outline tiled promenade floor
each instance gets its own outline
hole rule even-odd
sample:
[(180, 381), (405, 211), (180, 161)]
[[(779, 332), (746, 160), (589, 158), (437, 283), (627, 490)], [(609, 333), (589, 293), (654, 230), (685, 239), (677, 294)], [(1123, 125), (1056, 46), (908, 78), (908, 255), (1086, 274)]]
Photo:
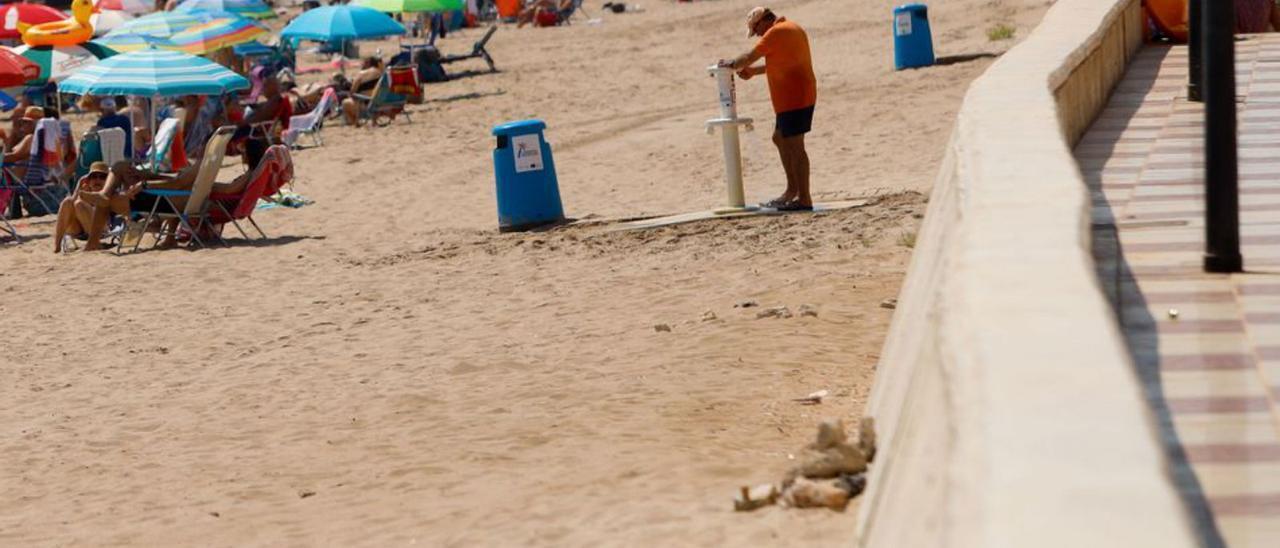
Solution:
[(1248, 273), (1237, 275), (1206, 275), (1201, 268), (1204, 245), (1202, 147), (1202, 108), (1186, 100), (1187, 61), (1184, 47), (1148, 47), (1140, 54), (1099, 118), (1074, 151), (1093, 195), (1094, 243), (1101, 281), (1116, 306), (1149, 400), (1161, 422), (1163, 435), (1184, 500), (1209, 545), (1280, 547), (1280, 322), (1280, 34), (1237, 42), (1239, 153), (1242, 251)]

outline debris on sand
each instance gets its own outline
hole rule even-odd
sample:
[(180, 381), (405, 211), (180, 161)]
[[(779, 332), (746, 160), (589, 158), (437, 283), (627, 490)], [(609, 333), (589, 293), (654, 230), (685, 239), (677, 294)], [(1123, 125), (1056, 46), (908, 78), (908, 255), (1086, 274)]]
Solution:
[(655, 332), (672, 332), (672, 329), (670, 325), (664, 323), (660, 323), (653, 326)]
[(716, 320), (717, 318), (716, 314), (711, 310), (705, 310), (701, 317), (701, 322), (707, 322)]
[(756, 315), (756, 319), (773, 318), (777, 318), (782, 319), (791, 318), (792, 314), (786, 306), (778, 306), (759, 311)]
[(734, 507), (735, 511), (751, 511), (766, 506), (775, 504), (779, 496), (779, 494), (776, 486), (772, 484), (763, 484), (750, 488), (744, 486), (740, 488), (740, 491), (734, 502)]
[(735, 308), (750, 308), (758, 306), (758, 302), (754, 300), (745, 300), (739, 302), (734, 305)]
[(821, 404), (823, 399), (829, 394), (828, 390), (823, 389), (818, 391), (813, 392), (804, 397), (792, 399), (792, 401), (806, 405), (814, 405)]
[(770, 483), (750, 489), (744, 486), (735, 498), (735, 511), (749, 511), (781, 501), (782, 505), (791, 508), (827, 508), (842, 512), (847, 506), (849, 500), (861, 494), (867, 486), (867, 467), (875, 452), (874, 422), (869, 416), (860, 421), (857, 441), (850, 442), (840, 419), (825, 419), (819, 423), (815, 439), (792, 458), (797, 462), (785, 475), (780, 492)]
[(801, 304), (799, 308), (799, 315), (802, 317), (817, 317), (818, 315), (816, 308), (808, 304)]
[(896, 309), (897, 301), (896, 297), (895, 298), (887, 299), (881, 302), (880, 305), (881, 308), (890, 309)]

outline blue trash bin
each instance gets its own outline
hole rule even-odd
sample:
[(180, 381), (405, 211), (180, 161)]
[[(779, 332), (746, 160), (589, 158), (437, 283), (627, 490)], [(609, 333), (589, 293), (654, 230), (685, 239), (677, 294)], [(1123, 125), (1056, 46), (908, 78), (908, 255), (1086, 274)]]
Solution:
[(915, 3), (896, 7), (893, 11), (895, 70), (933, 65), (935, 60), (926, 5)]
[(500, 231), (519, 231), (543, 225), (561, 222), (564, 218), (555, 167), (550, 147), (542, 134), (547, 125), (540, 120), (524, 120), (496, 126), (492, 131), (497, 140), (493, 155), (496, 183), (496, 197)]

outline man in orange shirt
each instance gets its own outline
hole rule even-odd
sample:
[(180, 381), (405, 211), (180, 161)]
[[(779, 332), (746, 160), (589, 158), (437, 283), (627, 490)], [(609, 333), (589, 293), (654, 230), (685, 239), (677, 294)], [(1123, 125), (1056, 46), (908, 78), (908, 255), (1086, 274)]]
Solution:
[[(809, 182), (810, 167), (803, 136), (810, 131), (817, 96), (816, 81), (812, 67), (808, 37), (801, 27), (763, 7), (756, 7), (749, 12), (747, 24), (749, 32), (748, 37), (760, 35), (760, 40), (752, 50), (732, 60), (721, 60), (721, 66), (732, 67), (743, 81), (764, 73), (767, 77), (772, 102), (776, 115), (776, 128), (772, 139), (778, 149), (787, 179), (787, 188), (782, 196), (760, 205), (784, 211), (812, 210)], [(762, 57), (765, 61), (765, 65), (751, 66)]]

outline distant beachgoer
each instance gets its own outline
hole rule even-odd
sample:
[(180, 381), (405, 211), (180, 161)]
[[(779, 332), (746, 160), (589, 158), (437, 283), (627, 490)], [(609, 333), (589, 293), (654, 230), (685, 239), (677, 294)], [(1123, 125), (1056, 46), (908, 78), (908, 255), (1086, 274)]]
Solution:
[[(747, 24), (749, 32), (748, 37), (762, 36), (754, 48), (732, 60), (721, 60), (720, 66), (733, 68), (744, 81), (764, 73), (767, 77), (772, 102), (776, 115), (776, 127), (772, 140), (778, 149), (787, 179), (787, 188), (781, 196), (761, 205), (785, 211), (812, 210), (812, 199), (810, 193), (810, 166), (804, 140), (804, 135), (810, 131), (817, 97), (816, 80), (812, 67), (810, 50), (807, 34), (799, 25), (776, 15), (766, 7), (756, 7), (749, 12)], [(762, 57), (765, 61), (765, 65), (751, 66)]]
[[(384, 64), (378, 57), (369, 57), (363, 60), (361, 70), (352, 78), (350, 92), (354, 94), (367, 95), (373, 91), (383, 76)], [(360, 104), (358, 100), (352, 97), (348, 97), (342, 100), (341, 108), (347, 124), (353, 126), (359, 125), (359, 114)]]
[(126, 136), (124, 150), (126, 158), (132, 158), (132, 139), (127, 137), (132, 136), (132, 122), (128, 116), (118, 113), (116, 99), (109, 97), (104, 97), (98, 103), (98, 107), (101, 113), (101, 116), (96, 123), (96, 127), (100, 129), (115, 128), (120, 128)]

